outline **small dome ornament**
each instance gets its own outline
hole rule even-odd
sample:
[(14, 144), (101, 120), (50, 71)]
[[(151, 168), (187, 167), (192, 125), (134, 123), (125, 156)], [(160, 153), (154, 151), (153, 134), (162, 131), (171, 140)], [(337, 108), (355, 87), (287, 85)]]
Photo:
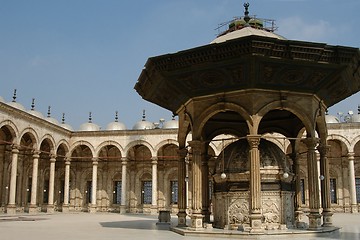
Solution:
[(163, 129), (177, 129), (179, 127), (179, 123), (176, 119), (175, 121), (175, 115), (173, 115), (171, 120), (169, 121), (164, 122), (162, 126)]
[(145, 109), (144, 111), (143, 109), (143, 113), (142, 120), (137, 122), (133, 127), (132, 129), (135, 130), (141, 130), (154, 129), (155, 127), (155, 126), (152, 122), (146, 121)]
[(106, 130), (112, 131), (113, 130), (126, 130), (126, 128), (125, 124), (122, 123), (118, 121), (118, 111), (116, 111), (115, 114), (115, 121), (108, 124)]
[(62, 127), (70, 131), (73, 131), (73, 129), (70, 125), (65, 123), (65, 113), (62, 113), (62, 121), (60, 125)]
[(92, 122), (92, 114), (90, 111), (89, 114), (88, 122), (81, 125), (79, 131), (99, 131), (100, 129), (100, 128), (97, 124), (93, 123)]
[(9, 105), (20, 110), (25, 111), (25, 107), (19, 103), (16, 102), (17, 94), (17, 89), (14, 89), (13, 98), (13, 100), (11, 102), (7, 103)]
[(31, 109), (27, 112), (34, 116), (38, 117), (39, 118), (44, 118), (43, 114), (35, 110), (35, 98), (32, 98), (32, 100)]
[(51, 106), (48, 106), (48, 108), (47, 117), (45, 119), (49, 122), (56, 125), (59, 125), (59, 123), (55, 118), (51, 117)]

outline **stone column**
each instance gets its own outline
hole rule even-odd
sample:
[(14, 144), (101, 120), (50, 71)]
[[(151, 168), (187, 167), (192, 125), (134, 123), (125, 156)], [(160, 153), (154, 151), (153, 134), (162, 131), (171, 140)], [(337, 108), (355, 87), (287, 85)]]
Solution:
[(262, 232), (262, 225), (261, 202), (261, 187), (260, 164), (260, 152), (258, 147), (260, 143), (261, 135), (248, 135), (247, 138), (250, 148), (249, 152), (250, 158), (250, 222), (251, 232)]
[(290, 156), (293, 162), (293, 168), (295, 175), (295, 222), (295, 226), (298, 228), (305, 228), (306, 225), (303, 219), (304, 214), (301, 208), (302, 200), (301, 184), (300, 169), (300, 165), (298, 156), (296, 153), (292, 153)]
[(32, 178), (31, 193), (31, 197), (29, 209), (29, 213), (36, 213), (37, 211), (37, 197), (38, 179), (38, 169), (39, 153), (38, 151), (35, 151), (33, 155), (33, 165)]
[(92, 189), (91, 200), (91, 204), (89, 210), (90, 213), (94, 213), (96, 212), (97, 202), (97, 171), (98, 163), (97, 158), (93, 158), (92, 161), (93, 166), (92, 171)]
[(62, 208), (62, 212), (66, 212), (65, 213), (69, 212), (69, 193), (70, 187), (69, 189), (70, 181), (70, 160), (71, 159), (67, 158), (65, 160), (65, 172), (64, 187), (63, 192), (64, 190), (64, 200)]
[(178, 227), (186, 227), (186, 220), (187, 212), (186, 214), (187, 202), (187, 189), (185, 180), (186, 174), (186, 167), (185, 163), (187, 155), (188, 152), (186, 148), (183, 148), (178, 150), (178, 205), (179, 211), (177, 215), (178, 217)]
[(329, 166), (329, 162), (327, 157), (328, 149), (329, 151), (329, 146), (321, 144), (322, 145), (318, 146), (318, 150), (320, 154), (320, 175), (322, 180), (321, 181), (321, 199), (323, 211), (322, 213), (323, 219), (323, 226), (325, 227), (332, 226), (332, 217), (333, 213), (331, 209), (331, 200), (330, 195), (331, 197), (330, 188), (330, 181)]
[(14, 146), (13, 145), (12, 154), (11, 171), (10, 182), (9, 197), (9, 201), (6, 209), (8, 214), (15, 214), (16, 212), (16, 205), (15, 201), (16, 195), (16, 191), (17, 171), (17, 165), (19, 150)]
[(205, 150), (205, 146), (203, 144), (202, 149), (202, 155), (201, 153), (202, 161), (202, 187), (202, 213), (204, 217), (204, 223), (210, 223), (209, 198), (209, 169), (207, 155)]
[(128, 158), (124, 157), (120, 160), (122, 160), (122, 169), (121, 194), (121, 199), (120, 212), (121, 214), (126, 213), (126, 200), (127, 196), (126, 195), (127, 191), (126, 186), (127, 188), (127, 181), (126, 183), (127, 175), (127, 159)]
[(51, 154), (50, 162), (50, 166), (49, 183), (49, 196), (47, 210), (48, 213), (53, 213), (54, 211), (54, 190), (55, 172), (55, 168), (56, 156), (53, 154)]
[(351, 201), (351, 212), (354, 213), (358, 213), (357, 199), (356, 194), (356, 187), (355, 178), (354, 159), (354, 155), (356, 155), (352, 152), (350, 152), (349, 154), (348, 152), (349, 170), (349, 185)]
[(318, 140), (314, 138), (307, 138), (302, 140), (306, 145), (308, 150), (307, 155), (308, 180), (309, 198), (309, 202), (310, 214), (308, 215), (309, 221), (309, 229), (317, 229), (321, 228), (320, 202), (319, 189), (318, 172), (316, 154), (315, 150), (318, 143)]
[(202, 204), (202, 173), (201, 169), (202, 159), (202, 141), (190, 141), (189, 143), (191, 147), (192, 153), (192, 205), (191, 224), (191, 228), (197, 230), (203, 229), (203, 225)]
[(157, 164), (158, 162), (156, 157), (152, 157), (152, 192), (152, 201), (151, 212), (152, 214), (156, 214), (157, 212), (157, 196), (158, 198), (157, 190), (158, 192), (157, 185)]

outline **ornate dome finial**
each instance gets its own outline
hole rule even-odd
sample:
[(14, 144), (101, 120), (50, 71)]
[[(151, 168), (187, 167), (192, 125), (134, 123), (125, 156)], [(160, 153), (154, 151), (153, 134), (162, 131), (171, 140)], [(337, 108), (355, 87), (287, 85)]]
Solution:
[(34, 112), (35, 108), (35, 98), (32, 98), (31, 110), (33, 110)]
[(50, 118), (51, 116), (51, 106), (48, 106), (48, 108), (47, 117)]
[(62, 124), (65, 124), (65, 113), (62, 113)]
[(143, 110), (143, 112), (142, 121), (146, 121), (146, 117), (145, 110)]
[(358, 106), (358, 114), (360, 114), (360, 103)]
[(92, 123), (92, 112), (89, 112), (89, 121), (87, 122)]
[(16, 97), (17, 89), (14, 89), (13, 98), (12, 102), (16, 102)]
[(245, 13), (244, 19), (248, 25), (250, 19), (249, 14), (249, 13), (248, 9), (250, 4), (247, 2), (243, 5), (245, 9), (244, 15)]
[(115, 114), (115, 122), (118, 122), (118, 111), (116, 111)]

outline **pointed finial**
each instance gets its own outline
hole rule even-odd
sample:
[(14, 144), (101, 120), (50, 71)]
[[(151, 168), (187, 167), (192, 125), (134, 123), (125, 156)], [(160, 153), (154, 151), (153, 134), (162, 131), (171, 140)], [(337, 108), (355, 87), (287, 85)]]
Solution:
[(247, 2), (243, 5), (245, 9), (244, 15), (245, 13), (244, 20), (246, 21), (247, 25), (250, 19), (249, 14), (248, 16), (249, 12), (248, 9), (250, 4)]
[(328, 115), (328, 109), (325, 110), (325, 115)]
[(115, 114), (115, 122), (118, 122), (118, 111), (116, 111)]
[(51, 116), (51, 106), (48, 106), (48, 108), (47, 117), (50, 118)]
[(31, 110), (34, 111), (35, 109), (35, 98), (32, 98)]
[(92, 114), (93, 113), (89, 112), (89, 123), (92, 123)]
[(172, 120), (175, 120), (175, 115), (173, 113), (172, 117)]
[(360, 114), (360, 105), (358, 105), (358, 114)]
[(62, 113), (62, 124), (65, 124), (65, 113)]
[(145, 110), (143, 110), (142, 122), (143, 121), (147, 120), (146, 119)]
[(14, 89), (13, 98), (12, 102), (16, 102), (16, 95), (17, 89)]

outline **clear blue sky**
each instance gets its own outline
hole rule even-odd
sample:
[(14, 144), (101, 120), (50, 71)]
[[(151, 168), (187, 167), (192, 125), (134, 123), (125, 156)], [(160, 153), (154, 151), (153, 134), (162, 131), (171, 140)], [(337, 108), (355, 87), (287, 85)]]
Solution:
[[(52, 116), (61, 121), (62, 112), (66, 113), (66, 122), (76, 129), (88, 119), (88, 111), (92, 112), (94, 122), (105, 128), (108, 123), (114, 120), (115, 110), (119, 111), (119, 119), (130, 129), (142, 117), (142, 109), (146, 110), (147, 120), (154, 122), (161, 118), (171, 120), (171, 113), (143, 100), (133, 88), (148, 57), (174, 52), (207, 44), (214, 39), (217, 32), (215, 28), (221, 23), (243, 14), (243, 1), (235, 0), (51, 0), (0, 0), (0, 96), (11, 102), (13, 89), (17, 89), (18, 95), (17, 101), (30, 110), (32, 97), (36, 99), (36, 109), (46, 115), (48, 106), (52, 106)], [(333, 0), (250, 0), (250, 14), (265, 18), (275, 19), (279, 29), (277, 33), (289, 39), (322, 42), (334, 45), (360, 47), (360, 0), (337, 1)], [(356, 94), (331, 108), (330, 113), (335, 114), (340, 111), (345, 112), (349, 110), (357, 111), (357, 107), (360, 102), (360, 94)]]

